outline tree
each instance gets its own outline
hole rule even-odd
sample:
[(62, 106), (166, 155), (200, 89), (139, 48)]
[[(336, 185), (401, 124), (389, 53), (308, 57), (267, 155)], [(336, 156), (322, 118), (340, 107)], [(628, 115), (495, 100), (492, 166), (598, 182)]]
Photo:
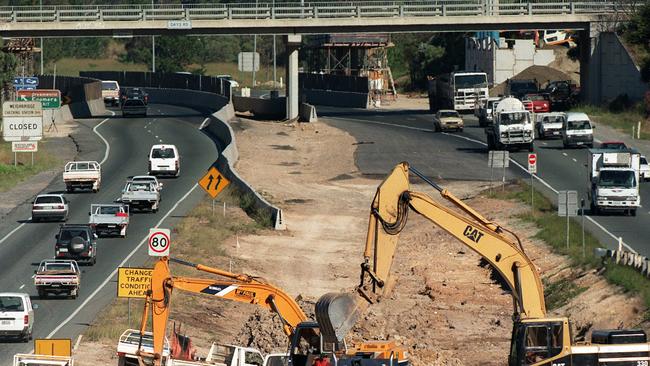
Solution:
[(642, 66), (641, 75), (643, 80), (650, 83), (650, 1), (645, 1), (645, 3), (637, 8), (637, 10), (631, 19), (629, 23), (623, 30), (626, 39), (631, 43), (641, 46), (647, 53)]

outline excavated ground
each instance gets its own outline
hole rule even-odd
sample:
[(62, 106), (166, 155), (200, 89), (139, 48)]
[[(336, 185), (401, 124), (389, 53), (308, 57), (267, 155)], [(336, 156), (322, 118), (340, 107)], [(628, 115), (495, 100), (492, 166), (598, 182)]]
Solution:
[[(288, 230), (283, 232), (265, 230), (230, 238), (222, 244), (222, 252), (203, 256), (205, 263), (240, 272), (259, 275), (298, 298), (306, 313), (311, 316), (315, 300), (325, 292), (347, 290), (357, 285), (370, 202), (379, 181), (362, 176), (354, 165), (353, 156), (356, 141), (348, 134), (322, 123), (290, 125), (242, 120), (234, 125), (240, 157), (237, 168), (241, 175), (271, 201), (283, 208)], [(407, 347), (414, 365), (506, 365), (510, 338), (512, 305), (511, 298), (491, 277), (490, 271), (480, 265), (480, 257), (437, 227), (413, 213), (402, 234), (393, 266), (394, 287), (390, 295), (369, 309), (350, 337), (352, 341), (389, 338)], [(587, 289), (552, 314), (570, 316), (577, 325), (576, 334), (583, 334), (594, 328), (649, 327), (643, 322), (646, 311), (640, 300), (611, 285), (591, 271), (584, 272), (571, 268), (567, 259), (552, 253), (546, 245), (533, 238), (537, 230), (516, 217), (527, 208), (515, 202), (494, 200), (477, 194), (487, 188), (478, 182), (451, 182), (444, 185), (478, 211), (519, 233), (527, 252), (546, 280), (551, 282), (568, 279)], [(172, 320), (183, 324), (183, 332), (192, 338), (200, 356), (213, 341), (254, 346), (265, 352), (282, 352), (287, 350), (287, 339), (282, 332), (278, 318), (254, 306), (176, 293), (178, 306), (172, 309)], [(83, 343), (76, 355), (80, 365), (98, 365), (97, 360), (114, 354), (116, 341), (101, 344)], [(237, 218), (246, 221), (239, 210)], [(430, 191), (425, 186), (414, 189)]]

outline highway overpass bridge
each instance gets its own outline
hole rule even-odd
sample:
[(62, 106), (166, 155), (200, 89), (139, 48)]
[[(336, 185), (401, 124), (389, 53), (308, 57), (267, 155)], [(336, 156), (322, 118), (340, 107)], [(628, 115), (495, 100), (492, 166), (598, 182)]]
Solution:
[[(520, 2), (492, 0), (412, 0), (390, 1), (376, 0), (341, 2), (304, 1), (287, 2), (251, 1), (246, 3), (162, 5), (85, 5), (0, 7), (0, 34), (4, 37), (26, 37), (105, 36), (124, 37), (158, 35), (241, 34), (275, 34), (286, 35), (287, 49), (287, 116), (292, 119), (298, 115), (298, 50), (302, 34), (373, 32), (436, 32), (545, 29), (574, 29), (580, 31), (582, 39), (594, 37), (594, 24), (625, 18), (629, 7), (620, 2), (606, 0), (584, 1), (538, 1)], [(587, 80), (589, 60), (592, 48), (591, 43), (581, 41), (581, 81)]]

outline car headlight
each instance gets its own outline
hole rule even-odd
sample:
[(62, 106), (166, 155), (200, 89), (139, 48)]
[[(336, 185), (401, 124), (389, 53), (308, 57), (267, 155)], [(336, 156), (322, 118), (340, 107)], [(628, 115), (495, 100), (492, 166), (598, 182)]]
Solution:
[(499, 135), (502, 137), (507, 137), (507, 132), (503, 132)]

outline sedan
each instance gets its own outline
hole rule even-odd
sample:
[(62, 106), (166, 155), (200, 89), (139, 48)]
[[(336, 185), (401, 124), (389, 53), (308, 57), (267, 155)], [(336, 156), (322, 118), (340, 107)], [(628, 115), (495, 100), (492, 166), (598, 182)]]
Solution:
[(435, 115), (433, 120), (434, 126), (434, 130), (437, 132), (449, 130), (456, 130), (462, 132), (464, 127), (464, 123), (463, 120), (457, 111), (453, 110), (439, 110)]
[(44, 194), (42, 195), (38, 195), (33, 202), (32, 211), (32, 221), (35, 222), (45, 219), (57, 219), (62, 221), (66, 221), (68, 217), (69, 206), (67, 200), (63, 195), (57, 194)]
[(528, 94), (524, 97), (524, 101), (530, 101), (530, 107), (529, 111), (537, 113), (546, 113), (550, 112), (550, 102), (546, 96), (541, 94)]

